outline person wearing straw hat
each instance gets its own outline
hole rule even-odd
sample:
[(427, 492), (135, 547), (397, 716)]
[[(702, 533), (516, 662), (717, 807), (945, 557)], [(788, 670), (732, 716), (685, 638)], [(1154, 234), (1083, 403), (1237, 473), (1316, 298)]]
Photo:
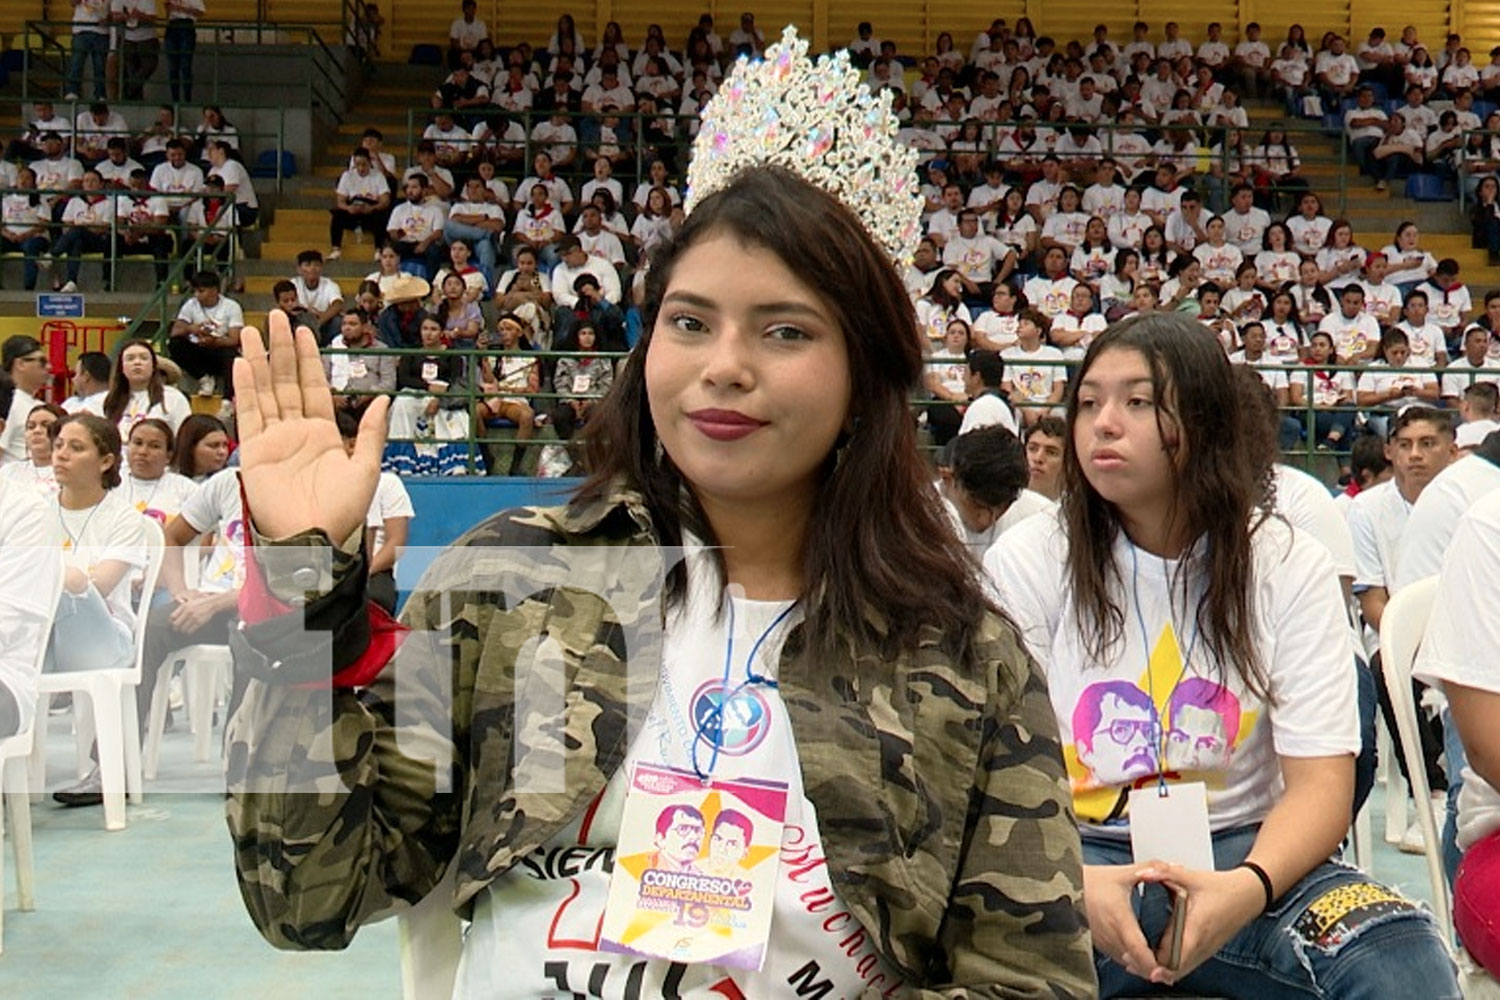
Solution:
[(432, 290), (428, 280), (410, 274), (401, 274), (385, 285), (383, 297), (385, 305), (377, 321), (377, 337), (385, 347), (415, 347), (421, 343), (421, 323), (428, 315), (423, 305)]

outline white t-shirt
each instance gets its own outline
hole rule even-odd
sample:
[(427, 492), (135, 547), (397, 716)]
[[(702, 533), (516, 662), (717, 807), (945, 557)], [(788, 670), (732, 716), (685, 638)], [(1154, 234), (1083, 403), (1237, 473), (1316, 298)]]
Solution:
[(1351, 319), (1337, 310), (1323, 317), (1318, 326), (1318, 332), (1326, 333), (1332, 338), (1337, 356), (1344, 365), (1350, 363), (1370, 345), (1378, 343), (1380, 336), (1379, 323), (1371, 316), (1362, 312)]
[[(1472, 365), (1466, 357), (1461, 356), (1451, 362), (1443, 371), (1440, 394), (1445, 397), (1461, 398), (1466, 387), (1478, 382), (1485, 382), (1500, 385), (1500, 375), (1490, 374), (1472, 374), (1476, 366)], [(1496, 363), (1487, 358), (1480, 367), (1493, 367)]]
[(1030, 305), (1050, 319), (1066, 311), (1070, 305), (1072, 292), (1078, 283), (1071, 275), (1053, 279), (1039, 275), (1026, 281), (1023, 287), (1023, 292)]
[(62, 589), (62, 561), (57, 554), (63, 538), (54, 500), (38, 492), (0, 477), (0, 634), (6, 639), (0, 646), (0, 685), (10, 690), (20, 711), (21, 732), (31, 727), (37, 699), (38, 652), (49, 640), (43, 624), (50, 619)]
[(0, 468), (0, 478), (21, 485), (49, 500), (61, 490), (50, 462), (39, 466), (35, 465), (29, 458), (25, 460), (8, 463)]
[(975, 331), (983, 334), (1002, 351), (1014, 345), (1017, 340), (1018, 317), (1013, 314), (1003, 314), (989, 310), (975, 318), (971, 328)]
[(29, 456), (25, 444), (25, 434), (24, 425), (31, 410), (38, 404), (38, 400), (25, 391), (17, 387), (14, 392), (10, 409), (5, 419), (4, 430), (0, 434), (0, 467), (21, 461), (29, 462)]
[[(692, 596), (718, 592), (701, 568), (702, 556), (691, 556), (690, 606), (668, 618), (657, 697), (623, 764), (589, 808), (565, 830), (498, 877), (476, 900), (473, 923), (466, 939), (454, 993), (456, 1000), (517, 1000), (569, 991), (613, 997), (674, 996), (791, 996), (798, 973), (812, 961), (830, 996), (857, 996), (867, 987), (879, 992), (898, 986), (900, 976), (879, 957), (872, 938), (844, 907), (830, 881), (814, 806), (805, 797), (793, 734), (778, 689), (763, 685), (746, 686), (732, 698), (713, 775), (716, 779), (768, 778), (787, 783), (786, 812), (766, 959), (760, 972), (707, 964), (684, 965), (597, 950), (631, 770), (640, 762), (692, 770), (692, 745), (698, 743), (698, 765), (706, 770), (712, 749), (696, 722), (722, 692), (729, 619)], [(786, 603), (735, 600), (731, 692), (745, 677), (752, 648), (786, 608)], [(771, 630), (756, 656), (755, 672), (775, 678), (782, 643), (794, 617)], [(712, 804), (707, 801), (700, 864), (711, 865)], [(806, 900), (817, 898), (829, 901), (815, 912)]]
[(367, 513), (366, 526), (375, 529), (374, 543), (370, 551), (372, 556), (385, 542), (384, 522), (389, 518), (412, 518), (416, 515), (409, 494), (398, 475), (388, 472), (381, 472), (374, 497)]
[(1500, 488), (1500, 467), (1479, 455), (1466, 455), (1449, 465), (1428, 483), (1412, 506), (1399, 540), (1392, 580), (1396, 590), (1440, 571), (1453, 534), (1462, 515), (1485, 496)]
[[(387, 223), (388, 232), (402, 231), (402, 240), (415, 243), (426, 239), (435, 233), (441, 234), (445, 221), (445, 212), (440, 203), (430, 200), (414, 206), (409, 200), (404, 201), (393, 209)], [(325, 277), (322, 281), (330, 280)]]
[(1412, 505), (1405, 500), (1392, 479), (1360, 492), (1351, 502), (1347, 516), (1355, 547), (1356, 569), (1354, 588), (1356, 592), (1375, 587), (1383, 587), (1394, 594), (1394, 581), (1402, 577), (1397, 565), (1399, 541), (1408, 521)]
[(975, 557), (981, 560), (1003, 535), (1028, 518), (1036, 514), (1055, 509), (1057, 504), (1048, 498), (1027, 488), (1023, 488), (1017, 498), (988, 529), (982, 532), (971, 531), (964, 523), (956, 507), (950, 500), (944, 499), (943, 504), (956, 534)]
[[(1205, 588), (1200, 571), (1137, 549), (1121, 531), (1111, 550), (1124, 582), (1111, 587), (1126, 623), (1103, 665), (1089, 656), (1066, 575), (1064, 528), (1055, 515), (1029, 519), (983, 560), (1003, 606), (1010, 612), (1047, 677), (1079, 821), (1092, 832), (1125, 837), (1129, 828), (1124, 799), (1129, 790), (1162, 774), (1166, 782), (1207, 780), (1210, 829), (1225, 830), (1262, 821), (1283, 791), (1276, 756), (1309, 757), (1358, 753), (1360, 746), (1354, 654), (1336, 574), (1325, 548), (1273, 517), (1262, 522), (1252, 534), (1255, 587), (1253, 636), (1267, 672), (1273, 704), (1267, 706), (1243, 687), (1230, 665), (1215, 664), (1199, 636), (1193, 612)], [(1178, 573), (1190, 571), (1186, 601)]]
[(333, 303), (343, 299), (341, 288), (336, 282), (326, 276), (320, 277), (317, 287), (311, 289), (300, 275), (292, 279), (292, 283), (296, 289), (299, 304), (316, 314), (320, 314), (331, 307)]
[(1415, 394), (1419, 389), (1426, 386), (1437, 387), (1437, 378), (1434, 374), (1403, 371), (1393, 371), (1384, 361), (1371, 361), (1366, 371), (1359, 374), (1356, 384), (1356, 392), (1383, 392), (1393, 388), (1401, 391), (1402, 395), (1378, 405), (1396, 410), (1410, 404), (1422, 404), (1426, 402)]
[(1067, 371), (1062, 365), (1041, 362), (1061, 362), (1065, 359), (1059, 348), (1043, 344), (1033, 351), (1027, 351), (1018, 344), (1001, 352), (1002, 359), (1005, 363), (1005, 382), (1009, 385), (1011, 398), (1018, 402), (1045, 402), (1050, 399), (1055, 383), (1067, 381)]
[[(109, 490), (96, 506), (80, 510), (67, 510), (54, 500), (55, 509), (62, 526), (63, 561), (66, 565), (88, 572), (90, 568), (106, 561), (122, 562), (132, 569), (144, 568), (148, 560), (143, 518), (117, 490)], [(127, 626), (133, 626), (135, 616), (131, 601), (131, 571), (127, 570), (110, 593), (103, 595), (112, 615)]]
[(227, 159), (222, 166), (212, 167), (208, 172), (209, 177), (218, 176), (223, 180), (226, 190), (232, 187), (236, 206), (251, 208), (258, 208), (258, 198), (254, 190), (253, 183), (248, 172), (242, 164), (232, 159)]
[(351, 201), (357, 198), (363, 198), (377, 203), (383, 195), (389, 195), (389, 186), (387, 178), (377, 170), (373, 169), (363, 175), (351, 168), (342, 174), (336, 188), (336, 193)]
[(1278, 462), (1272, 469), (1275, 480), (1275, 510), (1304, 536), (1322, 544), (1328, 552), (1337, 575), (1353, 578), (1356, 574), (1354, 546), (1347, 520), (1322, 482), (1302, 470)]
[[(1495, 614), (1492, 606), (1500, 576), (1500, 493), (1492, 492), (1472, 506), (1459, 521), (1448, 548), (1427, 629), (1412, 672), (1415, 678), (1430, 684), (1454, 683), (1488, 693), (1500, 693), (1500, 615)], [(1500, 827), (1500, 794), (1470, 767), (1465, 766), (1458, 804), (1458, 847), (1464, 851)]]
[(966, 408), (959, 432), (960, 435), (979, 428), (996, 425), (1004, 427), (1014, 434), (1018, 433), (1014, 414), (1004, 400), (999, 396), (992, 393), (986, 393), (971, 401)]
[(183, 504), (179, 514), (199, 534), (213, 533), (213, 547), (202, 565), (198, 589), (205, 593), (220, 593), (243, 586), (246, 530), (242, 509), (237, 468), (225, 468), (198, 485)]
[(1383, 252), (1387, 258), (1389, 265), (1385, 280), (1396, 285), (1400, 285), (1425, 281), (1436, 269), (1437, 262), (1431, 254), (1421, 250), (1402, 251), (1394, 244), (1384, 246)]
[[(244, 319), (242, 309), (236, 301), (222, 295), (212, 307), (206, 307), (195, 297), (189, 297), (180, 308), (177, 319), (190, 325), (205, 324), (206, 331), (217, 337), (225, 337), (234, 328), (244, 326)], [(319, 284), (322, 291), (322, 285), (328, 283), (326, 279)]]
[(191, 413), (191, 406), (183, 393), (171, 386), (164, 386), (161, 403), (151, 403), (148, 391), (144, 389), (132, 392), (118, 424), (121, 434), (122, 441), (128, 441), (130, 431), (138, 421), (148, 418), (159, 418), (165, 420), (172, 428), (175, 433)]
[(1313, 255), (1322, 248), (1332, 227), (1332, 220), (1322, 216), (1315, 216), (1310, 219), (1302, 215), (1290, 216), (1286, 221), (1286, 225), (1292, 237), (1293, 248), (1299, 253), (1309, 256)]
[(181, 511), (188, 497), (198, 489), (198, 484), (187, 477), (172, 471), (166, 471), (157, 480), (141, 480), (128, 473), (123, 476), (121, 485), (116, 489), (135, 510), (157, 521), (164, 527)]

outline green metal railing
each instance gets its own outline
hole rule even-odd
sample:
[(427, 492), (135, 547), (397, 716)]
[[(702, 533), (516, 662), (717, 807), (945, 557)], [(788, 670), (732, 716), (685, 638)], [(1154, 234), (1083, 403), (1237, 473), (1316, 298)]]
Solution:
[[(340, 123), (349, 101), (346, 79), (338, 56), (323, 35), (330, 31), (340, 38), (347, 29), (343, 22), (297, 23), (244, 22), (199, 20), (196, 30), (211, 33), (212, 43), (196, 48), (194, 63), (195, 91), (202, 85), (207, 85), (207, 97), (198, 92), (200, 103), (221, 103), (221, 85), (229, 81), (220, 74), (221, 56), (237, 46), (252, 44), (258, 46), (284, 45), (295, 48), (286, 52), (268, 48), (258, 54), (267, 61), (265, 80), (276, 80), (276, 62), (304, 62), (313, 68), (305, 83), (305, 107)], [(21, 91), (23, 99), (51, 99), (63, 95), (71, 56), (71, 21), (28, 20), (25, 25), (25, 42)], [(109, 82), (117, 95), (125, 92), (126, 60), (117, 59)]]
[[(1345, 215), (1348, 203), (1347, 146), (1341, 141), (1330, 142), (1330, 135), (1317, 124), (1292, 121), (1282, 127), (1302, 166), (1319, 165), (1337, 168), (1331, 183), (1314, 187), (1325, 200), (1325, 214), (1335, 217)], [(430, 121), (439, 113), (449, 113), (461, 120), (478, 118), (519, 123), (526, 135), (522, 148), (522, 168), (528, 171), (534, 152), (542, 145), (531, 139), (534, 126), (552, 116), (549, 111), (533, 109), (514, 114), (491, 104), (459, 109), (412, 106), (407, 108), (406, 144), (407, 162), (415, 162), (415, 148)], [(631, 139), (621, 147), (631, 149), (634, 181), (644, 179), (654, 148), (643, 141), (642, 122), (664, 120), (672, 123), (674, 141), (666, 146), (680, 167), (685, 165), (693, 139), (688, 126), (698, 121), (697, 116), (672, 113), (643, 114), (638, 111), (614, 115), (629, 126)], [(1073, 154), (1036, 150), (1019, 157), (998, 148), (1003, 136), (1022, 125), (1036, 128), (1039, 134), (1050, 128), (1059, 136), (1072, 127), (1065, 123), (1046, 123), (1040, 126), (1034, 119), (1005, 122), (981, 121), (982, 148), (975, 154), (981, 161), (1026, 159), (1038, 163), (1044, 155), (1057, 155), (1066, 171), (1070, 160), (1097, 158), (1098, 154)], [(1220, 176), (1230, 176), (1236, 151), (1223, 147), (1221, 128), (1190, 128), (1197, 138), (1222, 146), (1216, 160), (1209, 143), (1200, 141), (1193, 165), (1201, 178), (1218, 166)], [(1151, 136), (1166, 131), (1147, 124), (1121, 125), (1112, 121), (1085, 126), (1089, 135), (1099, 139), (1103, 156), (1116, 158), (1116, 137), (1123, 132)], [(578, 135), (578, 158), (560, 173), (578, 173), (588, 167), (582, 152), (591, 145), (581, 124), (597, 121), (600, 114), (579, 112), (564, 114)], [(1304, 188), (1271, 184), (1263, 188), (1270, 194), (1297, 197)], [(1259, 144), (1261, 128), (1242, 129), (1247, 153)], [(1119, 152), (1120, 158), (1144, 164), (1157, 155), (1153, 152)], [(935, 119), (930, 125), (937, 131), (961, 127), (963, 122)], [(950, 152), (941, 155), (952, 161), (957, 154)], [(1094, 183), (1089, 177), (1082, 185)]]
[[(164, 226), (129, 227), (115, 214), (100, 234), (108, 237), (108, 249), (101, 254), (97, 252), (80, 254), (80, 260), (100, 260), (107, 289), (117, 287), (119, 267), (123, 259), (151, 259), (149, 254), (114, 254), (122, 229), (137, 228), (169, 235), (174, 238), (174, 253), (169, 257), (168, 280), (160, 285), (139, 314), (143, 317), (165, 290), (181, 282), (182, 270), (192, 263), (195, 271), (203, 268), (204, 251), (213, 245), (208, 241), (215, 236), (227, 237), (229, 243), (228, 258), (221, 270), (227, 279), (233, 280), (239, 241), (238, 226), (231, 224), (224, 230), (216, 226), (196, 234), (189, 234), (184, 224), (170, 221)], [(203, 200), (203, 193), (163, 194), (151, 191), (136, 192), (116, 187), (106, 187), (95, 193), (106, 198), (120, 199), (137, 196), (190, 201)], [(49, 248), (44, 254), (31, 257), (10, 250), (10, 244), (0, 244), (5, 256), (41, 261), (49, 259), (59, 266), (64, 261), (53, 253), (59, 237), (69, 226), (60, 221), (49, 224)], [(0, 188), (0, 198), (14, 194), (36, 195), (45, 200), (61, 199), (64, 204), (73, 197), (86, 195), (81, 188), (53, 189), (8, 188)], [(235, 218), (234, 196), (226, 192), (222, 211), (231, 219)]]
[[(270, 130), (255, 128), (241, 130), (236, 124), (237, 142), (247, 170), (254, 167), (256, 155), (273, 149), (276, 154), (274, 177), (252, 178), (253, 182), (273, 181), (277, 192), (283, 188), (282, 154), (287, 148), (287, 105), (237, 103), (222, 108), (229, 121), (241, 112), (252, 112), (258, 115), (275, 112), (275, 126)], [(109, 103), (110, 110), (120, 113), (127, 121), (127, 131), (122, 133), (132, 146), (131, 155), (136, 157), (139, 143), (146, 138), (160, 109), (171, 108), (174, 121), (181, 123), (185, 117), (198, 114), (206, 102), (180, 103), (135, 102), (118, 101)], [(44, 98), (28, 99), (0, 95), (0, 109), (13, 109), (19, 118), (38, 100), (50, 100), (57, 115), (75, 123), (79, 115), (88, 111), (93, 102), (83, 99), (68, 100)], [(174, 135), (196, 143), (198, 139), (195, 128), (179, 124)], [(70, 146), (65, 146), (65, 154), (71, 155)]]

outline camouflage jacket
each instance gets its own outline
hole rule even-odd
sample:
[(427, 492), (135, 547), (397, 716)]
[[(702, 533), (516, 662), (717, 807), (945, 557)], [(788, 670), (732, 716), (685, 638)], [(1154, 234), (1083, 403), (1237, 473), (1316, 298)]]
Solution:
[[(411, 633), (372, 686), (356, 691), (264, 680), (284, 666), (265, 625), (235, 635), (236, 671), (245, 678), (227, 732), (230, 790), (227, 811), (243, 899), (262, 934), (278, 947), (343, 949), (361, 925), (428, 894), (454, 865), (455, 907), (462, 909), (498, 875), (555, 836), (597, 796), (620, 764), (654, 694), (661, 648), (646, 640), (627, 669), (624, 638), (637, 626), (661, 622), (661, 597), (621, 597), (651, 573), (655, 541), (648, 514), (632, 493), (591, 504), (503, 512), (470, 531), (432, 565), (403, 613)], [(788, 634), (781, 662), (780, 689), (795, 735), (806, 795), (816, 808), (832, 884), (919, 996), (1082, 997), (1096, 994), (1095, 973), (1082, 899), (1080, 846), (1045, 681), (1008, 624), (989, 616), (977, 631), (980, 670), (962, 669), (935, 632), (894, 662), (852, 648), (848, 661), (809, 668), (800, 625)], [(585, 568), (566, 557), (592, 548)]]

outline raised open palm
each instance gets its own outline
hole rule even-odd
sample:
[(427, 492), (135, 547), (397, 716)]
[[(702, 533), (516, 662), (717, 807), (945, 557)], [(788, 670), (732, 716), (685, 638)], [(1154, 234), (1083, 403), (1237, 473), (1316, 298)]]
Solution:
[(241, 358), (235, 359), (233, 372), (240, 443), (241, 478), (250, 516), (259, 532), (274, 539), (316, 528), (324, 530), (337, 545), (363, 526), (376, 489), (384, 443), (388, 398), (377, 397), (363, 414), (353, 455), (347, 454), (335, 423), (332, 399), (313, 332), (299, 327), (294, 340), (287, 314), (275, 309), (269, 315), (269, 353), (259, 330), (246, 326), (241, 333)]

